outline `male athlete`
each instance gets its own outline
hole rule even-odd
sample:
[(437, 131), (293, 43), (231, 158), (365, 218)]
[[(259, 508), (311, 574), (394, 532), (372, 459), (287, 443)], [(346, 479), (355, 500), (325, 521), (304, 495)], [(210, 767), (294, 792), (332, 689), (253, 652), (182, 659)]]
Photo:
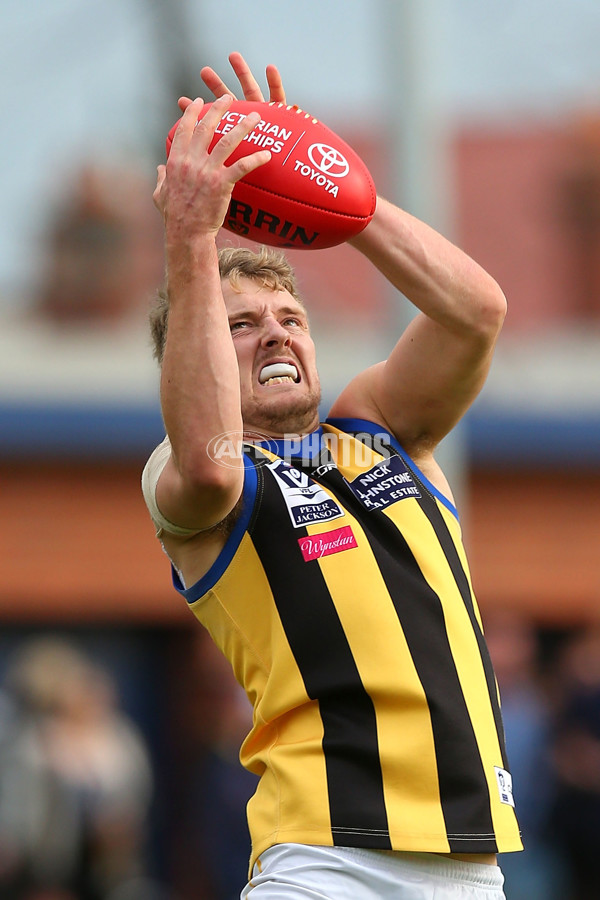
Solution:
[[(484, 383), (505, 313), (505, 298), (495, 281), (466, 255), (426, 225), (379, 197), (372, 222), (352, 242), (419, 310), (386, 360), (357, 375), (336, 400), (325, 423), (319, 424), (320, 385), (306, 312), (286, 258), (273, 250), (217, 249), (216, 241), (235, 182), (270, 158), (262, 149), (226, 166), (231, 150), (257, 125), (258, 114), (250, 114), (207, 152), (214, 129), (232, 100), (228, 89), (211, 68), (201, 76), (218, 99), (198, 125), (202, 101), (180, 100), (183, 114), (166, 167), (159, 166), (155, 202), (164, 216), (168, 298), (153, 316), (156, 353), (162, 364), (161, 399), (167, 436), (144, 468), (143, 493), (172, 566), (175, 585), (231, 663), (253, 706), (253, 726), (241, 750), (242, 763), (262, 777), (247, 810), (252, 841), (250, 880), (241, 896), (253, 900), (451, 900), (500, 900), (504, 895), (495, 853), (521, 849), (506, 758), (496, 685), (482, 633), (450, 489), (432, 453), (469, 407)], [(260, 89), (240, 54), (229, 57), (247, 100), (262, 100)], [(272, 101), (286, 101), (278, 71), (271, 65), (266, 72)]]

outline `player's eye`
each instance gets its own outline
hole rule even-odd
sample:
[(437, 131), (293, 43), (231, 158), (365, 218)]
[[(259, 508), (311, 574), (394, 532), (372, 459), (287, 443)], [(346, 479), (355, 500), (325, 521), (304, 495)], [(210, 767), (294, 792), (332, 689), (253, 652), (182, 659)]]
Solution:
[(230, 330), (233, 334), (233, 332), (242, 330), (247, 327), (251, 324), (246, 321), (239, 321), (230, 324)]

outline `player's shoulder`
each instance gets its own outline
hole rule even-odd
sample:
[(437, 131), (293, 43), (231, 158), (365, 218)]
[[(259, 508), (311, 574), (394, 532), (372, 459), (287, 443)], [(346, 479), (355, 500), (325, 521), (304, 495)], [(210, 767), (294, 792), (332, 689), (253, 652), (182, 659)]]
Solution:
[(352, 378), (333, 403), (328, 413), (327, 420), (362, 420), (375, 423), (389, 431), (377, 399), (380, 390), (385, 360), (369, 367)]

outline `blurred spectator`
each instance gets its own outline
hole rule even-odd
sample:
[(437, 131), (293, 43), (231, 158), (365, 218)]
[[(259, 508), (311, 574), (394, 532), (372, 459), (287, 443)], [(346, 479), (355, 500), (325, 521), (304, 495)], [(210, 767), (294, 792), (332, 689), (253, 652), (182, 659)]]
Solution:
[(5, 900), (105, 900), (114, 890), (143, 874), (145, 829), (153, 778), (145, 745), (133, 724), (117, 708), (114, 686), (107, 674), (70, 643), (51, 637), (34, 639), (22, 647), (8, 671), (0, 719), (0, 896)]
[(600, 896), (600, 869), (598, 863), (598, 849), (600, 845), (600, 626), (573, 636), (562, 654), (559, 671), (562, 684), (562, 700), (557, 715), (553, 756), (558, 786), (552, 819), (554, 829), (564, 850), (569, 867), (570, 892), (564, 893), (565, 900), (598, 900)]
[(500, 862), (505, 878), (506, 895), (509, 900), (565, 900), (563, 869), (548, 828), (550, 810), (554, 799), (555, 785), (550, 760), (550, 748), (553, 711), (540, 674), (537, 635), (533, 624), (508, 610), (485, 618), (485, 631), (500, 690), (507, 748), (518, 818), (523, 835), (524, 852), (502, 855)]
[(61, 324), (119, 323), (138, 311), (162, 281), (162, 241), (159, 218), (152, 205), (150, 185), (136, 172), (101, 169), (90, 164), (82, 169), (66, 193), (63, 203), (56, 209), (43, 238), (46, 262), (38, 291), (37, 308), (51, 320)]
[(180, 656), (175, 682), (188, 685), (184, 696), (180, 690), (173, 704), (179, 724), (173, 727), (180, 736), (179, 749), (185, 751), (185, 759), (180, 758), (176, 770), (186, 786), (177, 820), (181, 833), (177, 836), (178, 862), (177, 886), (184, 900), (239, 900), (240, 885), (246, 883), (251, 848), (246, 815), (246, 804), (256, 789), (257, 777), (242, 767), (239, 757), (240, 745), (252, 727), (252, 710), (248, 699), (231, 672), (230, 666), (204, 630), (193, 630), (188, 637), (189, 642)]
[(570, 303), (573, 315), (583, 321), (596, 320), (600, 317), (600, 115), (597, 111), (589, 115), (581, 115), (573, 124), (567, 135), (569, 140), (570, 164), (562, 182), (562, 210), (569, 234), (573, 263), (571, 278)]
[(250, 841), (246, 816), (246, 804), (256, 789), (257, 777), (242, 767), (239, 757), (240, 747), (252, 725), (252, 710), (246, 695), (234, 679), (224, 657), (210, 644), (206, 644), (204, 660), (212, 669), (212, 677), (219, 684), (218, 699), (219, 719), (203, 760), (193, 779), (191, 797), (196, 809), (195, 818), (198, 835), (206, 851), (215, 900), (238, 900), (241, 886), (247, 880), (250, 851)]

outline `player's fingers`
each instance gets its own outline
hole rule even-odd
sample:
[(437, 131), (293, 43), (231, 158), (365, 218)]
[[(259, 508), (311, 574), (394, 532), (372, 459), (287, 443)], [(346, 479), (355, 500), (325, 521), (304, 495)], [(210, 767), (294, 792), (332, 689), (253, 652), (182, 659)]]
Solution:
[(260, 120), (260, 114), (257, 112), (251, 112), (246, 116), (230, 131), (223, 135), (215, 145), (210, 155), (211, 161), (218, 165), (224, 164), (229, 157), (240, 144), (243, 140), (256, 126)]
[(184, 152), (188, 147), (201, 111), (204, 105), (204, 101), (200, 98), (195, 98), (186, 108), (179, 122), (174, 134), (169, 158), (178, 152)]
[(157, 167), (157, 181), (155, 189), (153, 193), (153, 201), (155, 206), (160, 209), (159, 199), (161, 192), (162, 187), (164, 183), (166, 176), (166, 166), (162, 164)]
[(264, 101), (263, 94), (259, 86), (243, 56), (238, 52), (234, 52), (229, 55), (229, 61), (240, 83), (245, 100), (250, 101)]
[(281, 76), (278, 69), (275, 65), (269, 64), (266, 69), (266, 75), (269, 88), (271, 102), (279, 102), (286, 103), (286, 98), (285, 91), (283, 87)]
[(193, 101), (187, 97), (183, 96), (178, 99), (178, 106), (183, 113), (187, 108)]
[[(213, 102), (208, 108), (205, 114), (200, 120), (195, 123), (192, 136), (190, 142), (190, 148), (196, 154), (202, 154), (207, 153), (218, 123), (229, 107), (232, 101), (231, 95), (224, 94)], [(188, 107), (182, 119), (185, 119), (191, 107)]]
[(228, 167), (229, 176), (232, 182), (236, 182), (253, 171), (269, 162), (272, 155), (270, 150), (259, 150), (247, 156), (244, 156)]
[(233, 99), (236, 99), (234, 94), (227, 86), (216, 72), (210, 67), (207, 66), (202, 68), (200, 75), (207, 88), (218, 98), (228, 93)]

